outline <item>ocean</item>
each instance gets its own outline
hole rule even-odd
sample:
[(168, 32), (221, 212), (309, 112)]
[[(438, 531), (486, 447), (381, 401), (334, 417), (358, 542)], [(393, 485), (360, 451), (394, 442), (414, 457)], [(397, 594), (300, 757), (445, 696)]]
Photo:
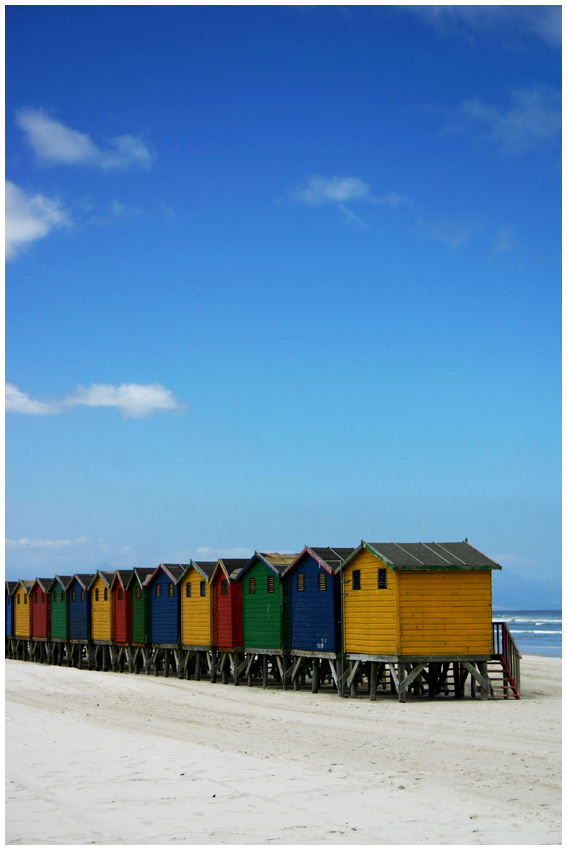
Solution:
[(562, 610), (527, 610), (493, 609), (493, 621), (505, 621), (512, 636), (521, 654), (529, 654), (562, 657)]

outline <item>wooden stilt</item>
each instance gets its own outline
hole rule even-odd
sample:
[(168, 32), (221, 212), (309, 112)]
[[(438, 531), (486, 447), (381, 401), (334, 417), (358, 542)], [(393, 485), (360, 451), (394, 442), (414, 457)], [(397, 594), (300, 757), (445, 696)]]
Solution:
[(201, 677), (201, 654), (198, 650), (195, 655), (195, 672), (194, 677), (195, 681), (200, 681)]
[(268, 656), (264, 655), (262, 658), (262, 685), (265, 690), (268, 685)]
[(169, 677), (170, 663), (170, 650), (165, 648), (164, 653), (164, 677)]
[(370, 701), (376, 701), (377, 684), (377, 669), (378, 665), (377, 662), (370, 662), (369, 690)]
[(234, 686), (239, 686), (239, 675), (238, 670), (240, 662), (240, 655), (238, 652), (234, 652), (233, 656), (234, 682)]
[[(477, 664), (479, 672), (486, 681), (488, 678), (487, 665), (487, 661), (479, 661)], [(489, 696), (489, 689), (487, 685), (482, 685), (480, 690), (481, 694), (481, 700), (488, 700)]]
[(319, 690), (320, 676), (320, 672), (319, 659), (314, 658), (313, 662), (312, 681), (312, 694), (318, 694)]

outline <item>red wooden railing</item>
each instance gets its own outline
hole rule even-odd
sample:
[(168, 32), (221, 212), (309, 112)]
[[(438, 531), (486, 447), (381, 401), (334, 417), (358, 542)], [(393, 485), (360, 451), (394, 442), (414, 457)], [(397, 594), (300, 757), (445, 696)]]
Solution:
[(492, 650), (493, 655), (500, 656), (513, 680), (516, 686), (519, 695), (520, 692), (520, 663), (521, 655), (507, 626), (506, 622), (502, 621), (494, 621), (492, 624), (493, 629)]

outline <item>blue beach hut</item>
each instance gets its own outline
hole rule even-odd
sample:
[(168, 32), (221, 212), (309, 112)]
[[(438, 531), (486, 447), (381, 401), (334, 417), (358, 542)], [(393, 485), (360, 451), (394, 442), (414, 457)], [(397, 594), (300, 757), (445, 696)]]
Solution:
[(290, 678), (295, 681), (299, 672), (312, 666), (312, 687), (317, 692), (320, 668), (327, 660), (330, 674), (338, 685), (336, 661), (342, 651), (341, 640), (341, 603), (339, 566), (353, 552), (353, 548), (310, 547), (306, 546), (283, 574), (288, 580), (289, 592), (289, 633), (291, 655), (296, 658)]
[(150, 643), (165, 645), (178, 645), (180, 640), (180, 601), (178, 584), (190, 565), (168, 564), (160, 564), (146, 584), (147, 589), (150, 595)]
[(85, 641), (90, 640), (90, 609), (88, 588), (94, 579), (96, 574), (75, 574), (72, 579), (66, 591), (68, 600), (68, 636), (70, 640), (81, 640)]
[(6, 592), (5, 599), (6, 604), (5, 615), (5, 630), (6, 637), (12, 637), (14, 633), (14, 618), (13, 599), (13, 595), (18, 583), (17, 581), (5, 581), (5, 588)]

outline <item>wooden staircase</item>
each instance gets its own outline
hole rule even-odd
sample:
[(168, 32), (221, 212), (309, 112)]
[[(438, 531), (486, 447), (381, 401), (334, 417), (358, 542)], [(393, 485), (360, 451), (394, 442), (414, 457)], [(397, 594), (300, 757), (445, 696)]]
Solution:
[(520, 699), (520, 663), (521, 655), (509, 631), (506, 622), (493, 622), (493, 643), (491, 659), (488, 663), (487, 673), (491, 683), (492, 695), (494, 699)]

